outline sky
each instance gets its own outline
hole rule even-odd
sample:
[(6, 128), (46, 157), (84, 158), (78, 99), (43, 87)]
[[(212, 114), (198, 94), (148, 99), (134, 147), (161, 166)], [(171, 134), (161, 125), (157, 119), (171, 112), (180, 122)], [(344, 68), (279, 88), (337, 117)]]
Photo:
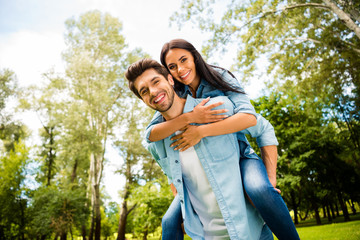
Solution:
[[(31, 84), (41, 84), (42, 74), (53, 68), (57, 72), (64, 72), (64, 65), (60, 54), (66, 47), (64, 41), (65, 21), (70, 18), (78, 19), (80, 15), (92, 10), (99, 10), (103, 13), (108, 13), (117, 18), (123, 23), (123, 34), (130, 49), (139, 48), (148, 53), (154, 59), (159, 61), (159, 56), (162, 45), (172, 39), (181, 38), (188, 40), (200, 51), (202, 43), (210, 36), (196, 29), (189, 23), (185, 23), (180, 31), (175, 24), (169, 26), (169, 17), (180, 8), (181, 0), (60, 0), (0, 0), (0, 69), (7, 68), (15, 72), (20, 86), (27, 86)], [(119, 174), (113, 174), (122, 161), (114, 149), (110, 148), (106, 155), (109, 159), (103, 181), (107, 192), (115, 202), (119, 200), (118, 192), (123, 184), (123, 180)], [(33, 130), (34, 134), (42, 126), (34, 113), (28, 112), (20, 115), (24, 122)], [(260, 82), (254, 82), (244, 88), (251, 98), (259, 96), (260, 90), (264, 85)], [(229, 68), (233, 60), (233, 56), (224, 56), (221, 60), (221, 67)]]

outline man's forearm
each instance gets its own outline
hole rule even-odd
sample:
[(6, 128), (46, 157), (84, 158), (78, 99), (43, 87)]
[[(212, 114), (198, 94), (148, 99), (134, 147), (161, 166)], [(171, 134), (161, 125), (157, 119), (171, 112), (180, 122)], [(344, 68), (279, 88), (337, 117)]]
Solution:
[(271, 145), (269, 146), (265, 146), (260, 148), (261, 150), (261, 155), (270, 181), (273, 186), (276, 187), (276, 178), (277, 158), (278, 157), (277, 150), (277, 146), (275, 145)]

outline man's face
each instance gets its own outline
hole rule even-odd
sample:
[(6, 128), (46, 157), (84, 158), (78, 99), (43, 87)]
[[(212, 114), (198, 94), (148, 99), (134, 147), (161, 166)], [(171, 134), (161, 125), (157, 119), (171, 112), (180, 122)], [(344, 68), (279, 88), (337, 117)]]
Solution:
[(165, 112), (170, 109), (173, 103), (175, 94), (174, 90), (172, 86), (174, 83), (170, 73), (168, 79), (164, 79), (166, 78), (153, 69), (148, 69), (136, 79), (134, 85), (141, 97), (144, 103), (151, 108), (160, 112)]

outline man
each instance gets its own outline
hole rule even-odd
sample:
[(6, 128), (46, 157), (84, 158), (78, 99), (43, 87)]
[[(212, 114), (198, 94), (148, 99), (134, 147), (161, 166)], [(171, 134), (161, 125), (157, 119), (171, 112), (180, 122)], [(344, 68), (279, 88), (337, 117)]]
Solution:
[[(263, 234), (271, 238), (272, 236), (258, 213), (244, 197), (239, 166), (239, 150), (235, 134), (228, 134), (211, 137), (205, 137), (196, 145), (183, 152), (175, 151), (170, 147), (172, 136), (149, 145), (149, 150), (163, 170), (171, 182), (176, 188), (181, 205), (181, 209), (186, 233), (193, 239), (259, 239), (263, 226), (265, 226)], [(201, 101), (188, 96), (186, 100), (178, 97), (173, 88), (174, 81), (165, 68), (156, 61), (148, 59), (142, 59), (129, 67), (125, 75), (129, 82), (129, 87), (145, 104), (161, 113), (165, 121), (173, 119), (183, 113), (191, 111)], [(233, 104), (225, 97), (219, 97), (210, 100), (207, 104), (223, 101), (222, 108), (226, 108), (229, 114), (233, 114)]]

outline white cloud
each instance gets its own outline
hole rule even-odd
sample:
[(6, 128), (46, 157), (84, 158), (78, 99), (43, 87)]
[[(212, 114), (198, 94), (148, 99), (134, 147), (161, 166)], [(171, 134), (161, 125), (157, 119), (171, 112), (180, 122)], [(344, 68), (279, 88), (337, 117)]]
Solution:
[(56, 70), (60, 71), (62, 67), (61, 52), (65, 46), (63, 41), (62, 34), (50, 32), (39, 33), (28, 31), (22, 31), (18, 32), (12, 33), (5, 37), (0, 38), (0, 68), (8, 68), (15, 72), (21, 86), (27, 86), (27, 85), (39, 83), (41, 79), (41, 75), (53, 67)]

